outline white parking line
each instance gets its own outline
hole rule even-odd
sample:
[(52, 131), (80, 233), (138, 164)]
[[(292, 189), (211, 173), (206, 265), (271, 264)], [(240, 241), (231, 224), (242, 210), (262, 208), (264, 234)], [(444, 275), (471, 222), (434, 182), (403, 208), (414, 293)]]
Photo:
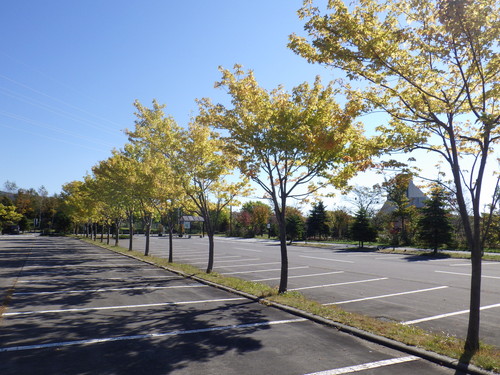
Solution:
[[(31, 265), (24, 267), (24, 269), (31, 268), (42, 268), (46, 269), (59, 268), (74, 268), (72, 267), (79, 268), (83, 267), (88, 268), (101, 268), (124, 267), (134, 267), (138, 265), (137, 263), (115, 264), (111, 264), (108, 263), (104, 264), (76, 264), (54, 265)], [(30, 272), (29, 270), (26, 272)]]
[[(418, 319), (410, 321), (402, 322), (401, 323), (401, 324), (406, 325), (416, 324), (418, 323), (445, 318), (458, 315), (467, 314), (469, 313), (469, 310), (461, 310), (463, 311), (451, 312), (453, 313), (442, 314), (425, 318)], [(481, 307), (480, 310), (486, 310), (488, 309), (500, 307), (500, 303), (498, 304), (490, 305)]]
[(29, 292), (16, 292), (12, 295), (40, 295), (63, 294), (85, 293), (96, 292), (121, 291), (132, 290), (152, 290), (167, 289), (186, 288), (190, 288), (207, 287), (207, 285), (192, 284), (194, 285), (169, 286), (154, 286), (136, 287), (114, 288), (101, 288), (93, 289), (71, 290), (67, 291), (63, 290), (55, 291)]
[(280, 262), (268, 262), (268, 263), (250, 264), (238, 265), (222, 266), (222, 268), (228, 268), (245, 267), (249, 267), (265, 265), (280, 264)]
[(12, 312), (8, 312), (1, 315), (5, 317), (9, 316), (30, 315), (40, 314), (57, 313), (76, 312), (97, 311), (104, 310), (127, 309), (131, 309), (149, 307), (154, 307), (174, 305), (193, 304), (205, 303), (218, 302), (224, 302), (241, 300), (245, 300), (247, 298), (239, 297), (237, 298), (216, 299), (210, 300), (184, 301), (174, 302), (155, 303), (147, 304), (126, 305), (114, 306), (96, 307), (80, 308), (60, 309), (46, 310), (30, 311)]
[(350, 263), (354, 263), (354, 261), (342, 260), (334, 259), (330, 258), (314, 257), (310, 256), (300, 255), (300, 257), (305, 258), (315, 259), (322, 260), (332, 261), (337, 262)]
[(263, 252), (263, 250), (250, 249), (246, 248), (240, 248), (236, 247), (233, 249), (238, 250), (246, 251), (255, 252)]
[[(260, 260), (260, 258), (253, 258), (249, 259), (238, 259), (234, 260), (220, 261), (216, 260), (215, 262), (217, 266), (220, 263), (234, 262), (245, 261), (253, 261)], [(190, 264), (205, 264), (207, 261), (203, 262), (196, 262)]]
[[(201, 260), (207, 260), (207, 256), (206, 254), (203, 256), (189, 257), (185, 257), (179, 256), (178, 258), (182, 260), (182, 261)], [(242, 258), (242, 257), (238, 255), (235, 255), (231, 256), (220, 256), (216, 258), (218, 259), (237, 258)]]
[(288, 289), (292, 291), (297, 290), (302, 290), (318, 288), (322, 288), (326, 287), (337, 286), (353, 284), (369, 282), (376, 281), (386, 280), (389, 278), (377, 278), (373, 279), (361, 280), (356, 281), (337, 283), (312, 286)]
[[(451, 274), (454, 275), (469, 276), (470, 278), (471, 274), (469, 273), (459, 273), (455, 272), (441, 271), (434, 271), (437, 273)], [(492, 276), (490, 276), (482, 275), (482, 279), (483, 278), (500, 279), (500, 277)]]
[(448, 286), (440, 286), (438, 287), (430, 288), (410, 291), (390, 294), (376, 296), (356, 299), (329, 303), (323, 304), (326, 305), (333, 305), (344, 304), (369, 300), (385, 298), (389, 297), (405, 295), (425, 292), (430, 291), (438, 290), (448, 288)]
[(172, 336), (188, 334), (192, 334), (235, 329), (261, 327), (283, 324), (302, 322), (306, 321), (306, 319), (301, 318), (296, 319), (273, 321), (269, 321), (254, 323), (234, 325), (189, 330), (180, 330), (161, 333), (151, 333), (138, 335), (110, 337), (106, 338), (90, 339), (58, 342), (43, 344), (28, 345), (0, 348), (0, 352), (9, 352), (30, 350), (57, 347), (64, 347), (78, 345), (85, 345), (110, 342), (131, 340), (148, 339)]
[[(289, 279), (294, 278), (300, 278), (309, 277), (322, 276), (327, 275), (344, 273), (344, 271), (332, 271), (334, 272), (329, 272), (313, 274), (302, 275), (294, 276), (288, 276)], [(277, 277), (279, 278), (274, 278), (260, 279), (252, 280), (250, 281), (256, 282), (263, 281), (278, 280), (281, 278)], [(298, 268), (302, 268), (304, 267), (300, 267)], [(278, 268), (277, 271), (279, 270)]]
[(45, 279), (39, 280), (41, 279), (27, 280), (19, 280), (18, 283), (34, 283), (51, 282), (66, 281), (64, 282), (77, 281), (115, 281), (117, 280), (125, 282), (132, 280), (155, 279), (184, 279), (180, 276), (176, 275), (167, 275), (165, 276), (130, 276), (126, 278), (122, 277), (100, 278), (70, 278), (72, 277), (62, 278)]
[[(223, 273), (223, 275), (231, 275), (240, 274), (255, 273), (266, 272), (279, 271), (282, 269), (277, 268), (275, 269), (271, 269), (257, 270), (245, 271), (231, 272), (227, 273)], [(299, 266), (295, 267), (289, 267), (288, 270), (299, 269), (309, 268), (309, 266)]]
[[(454, 267), (465, 266), (469, 266), (471, 265), (470, 261), (469, 263), (463, 263), (451, 264), (448, 266)], [(482, 266), (487, 265), (496, 265), (500, 264), (500, 262), (482, 262)]]
[(413, 361), (421, 359), (415, 356), (407, 356), (398, 358), (373, 362), (352, 366), (341, 368), (323, 371), (307, 374), (305, 375), (335, 375), (348, 374), (365, 370), (377, 368), (392, 365)]

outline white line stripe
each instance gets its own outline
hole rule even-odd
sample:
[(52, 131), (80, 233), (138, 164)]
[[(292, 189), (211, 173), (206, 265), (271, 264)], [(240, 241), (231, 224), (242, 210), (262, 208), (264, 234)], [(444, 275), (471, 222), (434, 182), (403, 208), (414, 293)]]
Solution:
[[(288, 276), (289, 279), (294, 278), (298, 278), (311, 277), (327, 275), (344, 273), (344, 271), (335, 271), (331, 272), (321, 273), (304, 275), (292, 276)], [(281, 278), (269, 278), (265, 279), (260, 279), (252, 280), (250, 281), (256, 282), (263, 281), (278, 280)], [(303, 267), (298, 267), (301, 268)]]
[(234, 249), (237, 250), (247, 251), (254, 252), (263, 252), (263, 250), (259, 250), (244, 248), (235, 247)]
[(409, 291), (405, 292), (389, 294), (377, 296), (349, 300), (323, 304), (326, 305), (333, 305), (344, 304), (348, 303), (364, 301), (369, 300), (385, 298), (389, 297), (405, 295), (418, 293), (448, 288), (448, 286), (439, 286), (441, 287), (437, 287), (425, 289)]
[(353, 284), (369, 282), (376, 281), (386, 280), (389, 278), (378, 278), (374, 279), (371, 279), (355, 281), (338, 283), (312, 286), (288, 289), (292, 291), (297, 290), (303, 290), (310, 289), (327, 287), (336, 286), (346, 285)]
[[(472, 264), (470, 263), (459, 263), (455, 264), (450, 264), (449, 266), (453, 267), (464, 266), (469, 266)], [(500, 262), (482, 262), (482, 265), (499, 265), (500, 263)]]
[[(227, 273), (223, 273), (223, 275), (233, 275), (238, 274), (257, 273), (264, 272), (281, 271), (281, 269), (277, 268), (275, 269), (269, 269), (259, 270), (245, 271), (231, 272)], [(309, 268), (309, 266), (299, 266), (295, 267), (289, 267), (288, 270), (299, 269)]]
[(268, 263), (250, 264), (238, 265), (222, 266), (222, 268), (228, 268), (245, 267), (266, 265), (279, 264), (281, 263), (279, 262), (268, 262)]
[(3, 316), (33, 315), (38, 314), (57, 313), (74, 312), (97, 311), (103, 310), (126, 309), (131, 309), (147, 307), (154, 307), (174, 305), (191, 304), (207, 303), (218, 302), (224, 302), (241, 300), (245, 300), (247, 298), (239, 297), (237, 298), (215, 299), (209, 300), (187, 301), (156, 303), (147, 304), (127, 305), (115, 306), (95, 307), (81, 308), (59, 309), (49, 310), (27, 311), (4, 313)]
[[(436, 273), (440, 273), (456, 275), (467, 276), (471, 276), (471, 274), (463, 273), (452, 272), (444, 271), (435, 271)], [(500, 279), (500, 277), (492, 276), (490, 276), (482, 275), (482, 279), (483, 278)]]
[(302, 255), (299, 257), (306, 258), (322, 260), (332, 261), (337, 262), (350, 263), (354, 263), (354, 261), (342, 260), (327, 258), (318, 257), (306, 256)]
[(224, 326), (199, 329), (180, 331), (175, 331), (160, 333), (153, 333), (137, 335), (112, 337), (96, 339), (92, 339), (58, 342), (45, 344), (18, 346), (0, 348), (0, 352), (9, 352), (58, 347), (63, 347), (77, 345), (84, 345), (119, 341), (132, 340), (147, 339), (172, 336), (178, 335), (200, 333), (245, 328), (250, 328), (300, 322), (306, 321), (306, 319), (297, 319), (274, 321)]
[[(260, 260), (260, 258), (253, 258), (249, 259), (238, 259), (234, 260), (220, 261), (216, 260), (215, 262), (217, 266), (220, 263), (236, 262), (247, 261), (253, 261)], [(203, 264), (207, 263), (208, 259), (206, 261), (202, 262), (195, 262), (191, 263), (190, 261), (190, 264)]]
[(365, 370), (377, 368), (392, 365), (413, 361), (421, 359), (415, 356), (407, 356), (403, 357), (386, 360), (379, 361), (368, 363), (352, 366), (313, 373), (307, 374), (308, 375), (336, 375), (347, 374)]
[[(184, 260), (198, 260), (202, 259), (203, 260), (207, 260), (207, 255), (203, 256), (189, 257), (185, 257), (179, 256), (179, 259)], [(238, 255), (234, 255), (232, 256), (218, 256), (217, 259), (238, 258), (242, 258), (242, 256)]]
[[(465, 314), (469, 313), (469, 310), (464, 310), (455, 312), (452, 313), (442, 314), (425, 318), (418, 319), (410, 321), (402, 322), (401, 323), (401, 324), (406, 325), (416, 324), (418, 323), (445, 318), (453, 316)], [(498, 304), (490, 305), (481, 307), (480, 310), (486, 310), (488, 309), (500, 307), (500, 303)]]
[(131, 276), (126, 278), (122, 277), (100, 278), (70, 278), (72, 277), (64, 278), (42, 279), (43, 280), (38, 279), (30, 280), (19, 280), (18, 283), (30, 283), (37, 282), (35, 283), (66, 281), (66, 282), (79, 281), (113, 281), (120, 280), (118, 281), (128, 282), (131, 280), (137, 280), (168, 279), (184, 279), (180, 276), (174, 275), (168, 275), (164, 276)]
[(135, 290), (148, 290), (165, 289), (188, 288), (207, 287), (207, 285), (203, 285), (193, 284), (194, 285), (171, 286), (161, 286), (155, 287), (151, 286), (141, 287), (111, 288), (86, 289), (65, 291), (64, 290), (56, 291), (28, 292), (17, 292), (13, 295), (43, 295), (58, 294), (62, 294), (69, 293), (67, 294), (79, 293), (102, 292), (114, 291)]
[[(87, 268), (101, 268), (124, 267), (135, 267), (140, 264), (137, 263), (111, 264), (106, 263), (108, 264), (76, 264), (54, 265), (31, 265), (24, 267), (27, 268), (42, 268), (46, 269), (59, 268), (73, 268), (71, 267), (80, 268), (84, 267)], [(30, 272), (29, 269), (28, 272)]]

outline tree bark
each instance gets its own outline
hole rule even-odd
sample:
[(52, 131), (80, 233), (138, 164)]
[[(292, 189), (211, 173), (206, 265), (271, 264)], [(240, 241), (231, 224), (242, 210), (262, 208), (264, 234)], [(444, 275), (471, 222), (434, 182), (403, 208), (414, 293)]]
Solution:
[(128, 250), (131, 251), (133, 250), (133, 237), (134, 233), (133, 222), (133, 216), (132, 212), (129, 216), (129, 246)]
[(471, 250), (471, 289), (470, 298), (469, 321), (465, 349), (470, 352), (476, 352), (479, 348), (480, 344), (479, 340), (480, 318), (481, 284), (482, 262), (481, 249), (479, 245), (478, 247)]
[(120, 224), (117, 220), (115, 223), (115, 246), (119, 247), (119, 224)]
[(206, 273), (211, 273), (213, 269), (214, 261), (214, 234), (212, 230), (208, 230), (208, 227), (207, 229), (207, 233), (209, 241), (209, 252), (208, 263)]
[(168, 262), (171, 263), (173, 262), (173, 225), (169, 225), (168, 227), (169, 231), (169, 257)]
[(150, 244), (150, 239), (151, 223), (151, 219), (150, 217), (146, 217), (145, 219), (146, 225), (146, 236), (145, 251), (144, 255), (147, 256), (149, 256)]
[(287, 291), (288, 273), (288, 258), (287, 254), (286, 231), (286, 226), (285, 213), (283, 211), (276, 215), (278, 220), (279, 230), (280, 247), (281, 261), (281, 268), (280, 281), (278, 293), (284, 293)]

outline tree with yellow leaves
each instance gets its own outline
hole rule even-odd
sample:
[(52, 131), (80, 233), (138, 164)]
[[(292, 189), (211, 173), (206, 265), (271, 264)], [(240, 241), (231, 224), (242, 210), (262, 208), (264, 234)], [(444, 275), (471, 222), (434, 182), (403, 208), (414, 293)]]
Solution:
[(134, 104), (137, 110), (136, 115), (135, 127), (133, 131), (126, 130), (130, 142), (142, 156), (143, 162), (142, 170), (138, 173), (144, 174), (143, 179), (149, 183), (154, 188), (150, 197), (149, 201), (166, 227), (169, 233), (169, 262), (173, 262), (173, 231), (177, 222), (176, 213), (181, 207), (186, 206), (186, 196), (181, 182), (184, 170), (178, 166), (179, 157), (182, 147), (182, 130), (177, 124), (174, 118), (165, 114), (164, 109), (166, 105), (161, 105), (154, 99), (151, 108), (145, 107), (138, 100)]
[(348, 181), (357, 171), (370, 166), (370, 157), (375, 150), (364, 137), (361, 125), (354, 120), (361, 110), (360, 103), (354, 99), (347, 101), (344, 108), (335, 101), (335, 92), (333, 85), (323, 86), (318, 76), (312, 86), (306, 83), (296, 86), (290, 94), (281, 87), (268, 91), (259, 86), (252, 71), (244, 72), (240, 66), (236, 64), (234, 72), (221, 68), (222, 80), (215, 85), (226, 88), (232, 99), (232, 109), (220, 104), (214, 104), (208, 99), (200, 100), (200, 122), (228, 131), (226, 140), (232, 149), (238, 156), (238, 165), (242, 173), (260, 186), (272, 201), (279, 227), (281, 258), (281, 273), (279, 293), (287, 291), (288, 271), (288, 262), (286, 237), (286, 212), (287, 202), (290, 198), (303, 199), (313, 192), (324, 186), (332, 184), (337, 187), (345, 187)]
[[(306, 0), (298, 16), (307, 20), (305, 27), (308, 37), (292, 35), (288, 46), (309, 61), (344, 70), (349, 78), (363, 81), (369, 85), (364, 91), (355, 92), (375, 109), (381, 109), (391, 116), (390, 124), (379, 128), (381, 135), (380, 140), (388, 149), (409, 151), (423, 149), (440, 155), (449, 166), (454, 183), (454, 188), (472, 259), (470, 310), (466, 349), (473, 352), (479, 348), (480, 301), (481, 291), (481, 259), (485, 236), (481, 231), (481, 195), (488, 158), (500, 141), (500, 56), (499, 51), (500, 29), (500, 3), (496, 0), (428, 0), (410, 1), (388, 0), (364, 0), (348, 5), (341, 0), (329, 0), (325, 9), (314, 6), (314, 1)], [(473, 220), (469, 219), (468, 200), (471, 204)]]
[(179, 162), (178, 167), (182, 172), (182, 184), (184, 191), (190, 199), (194, 207), (193, 212), (203, 218), (209, 241), (209, 254), (206, 272), (210, 273), (213, 269), (214, 261), (214, 240), (215, 230), (222, 210), (231, 204), (236, 204), (237, 197), (249, 195), (248, 182), (246, 178), (239, 178), (235, 183), (229, 179), (232, 174), (236, 164), (234, 154), (228, 149), (224, 140), (207, 126), (193, 121), (181, 139), (182, 149), (179, 155)]

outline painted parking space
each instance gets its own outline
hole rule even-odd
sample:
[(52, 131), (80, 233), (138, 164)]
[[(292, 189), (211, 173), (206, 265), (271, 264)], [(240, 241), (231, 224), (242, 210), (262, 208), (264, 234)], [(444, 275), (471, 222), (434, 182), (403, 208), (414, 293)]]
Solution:
[[(117, 279), (114, 268), (99, 267), (90, 279), (84, 267), (77, 267), (69, 278), (60, 276), (59, 269), (47, 270), (44, 275), (23, 275), (22, 266), (15, 268), (18, 276), (7, 312), (2, 316), (2, 342), (0, 346), (0, 373), (13, 374), (52, 373), (77, 374), (85, 373), (156, 374), (255, 374), (260, 373), (287, 374), (307, 374), (336, 370), (371, 368), (374, 374), (400, 374), (404, 365), (404, 374), (452, 374), (452, 371), (419, 359), (412, 361), (402, 361), (407, 355), (338, 332), (297, 317), (213, 288), (193, 285), (193, 281), (185, 280), (183, 285), (179, 277), (158, 269), (158, 278), (153, 280), (149, 272), (143, 280), (143, 263), (132, 261), (128, 277), (144, 290), (107, 290), (111, 283), (129, 282)], [(53, 239), (52, 244), (58, 244), (58, 257), (67, 252), (69, 259), (76, 255), (83, 261), (111, 253), (87, 245), (81, 246), (72, 241)], [(147, 290), (147, 284), (153, 282), (159, 288), (161, 282), (174, 283), (176, 287)], [(69, 289), (84, 281), (93, 284), (95, 288)], [(1, 277), (14, 270), (0, 267)], [(117, 254), (116, 259), (128, 259)], [(26, 294), (37, 290), (39, 294)]]
[[(463, 337), (466, 333), (467, 314), (446, 317), (447, 313), (466, 310), (469, 302), (470, 274), (470, 262), (451, 258), (436, 259), (428, 257), (400, 254), (385, 254), (366, 252), (354, 252), (350, 249), (334, 248), (310, 248), (302, 246), (289, 247), (289, 273), (288, 286), (323, 304), (334, 304), (339, 301), (341, 307), (347, 310), (398, 322), (410, 321), (440, 315), (445, 317), (434, 321), (417, 323), (420, 327)], [(263, 241), (244, 241), (228, 239), (220, 240), (216, 239), (216, 265), (218, 256), (238, 255), (243, 256), (253, 255), (261, 260), (251, 262), (245, 266), (238, 263), (226, 262), (215, 268), (219, 272), (249, 280), (263, 282), (275, 287), (279, 279), (280, 268), (279, 247), (275, 242)], [(494, 282), (500, 278), (500, 262), (484, 262), (483, 274), (484, 306), (495, 305), (500, 299), (500, 291)], [(489, 343), (500, 345), (500, 335), (495, 327), (500, 326), (500, 317), (488, 314), (497, 309), (491, 308), (482, 311), (483, 338)], [(192, 246), (207, 253), (207, 242), (198, 238)], [(259, 250), (254, 252), (244, 251), (249, 249)], [(322, 275), (315, 278), (314, 274)]]

